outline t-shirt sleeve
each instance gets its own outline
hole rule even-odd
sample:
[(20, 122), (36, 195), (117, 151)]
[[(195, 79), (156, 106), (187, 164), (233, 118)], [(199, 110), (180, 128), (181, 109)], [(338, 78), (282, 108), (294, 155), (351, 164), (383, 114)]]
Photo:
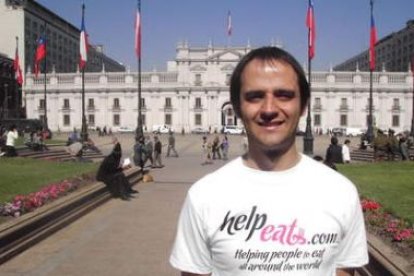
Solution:
[(357, 193), (355, 193), (354, 197), (350, 200), (351, 210), (350, 214), (349, 225), (345, 226), (345, 234), (343, 238), (339, 247), (339, 251), (336, 260), (336, 268), (347, 268), (360, 267), (368, 263), (368, 256), (366, 235), (364, 222), (361, 205)]
[(211, 255), (208, 245), (208, 239), (206, 233), (205, 224), (198, 211), (192, 202), (190, 194), (188, 194), (183, 206), (178, 222), (177, 233), (174, 246), (170, 258), (170, 264), (178, 270), (188, 272), (202, 274), (208, 274), (212, 272)]

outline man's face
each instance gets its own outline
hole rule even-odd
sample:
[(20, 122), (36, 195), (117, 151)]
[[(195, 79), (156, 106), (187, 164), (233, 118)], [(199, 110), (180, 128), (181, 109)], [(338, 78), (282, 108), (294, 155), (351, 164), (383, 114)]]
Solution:
[(290, 65), (282, 61), (275, 60), (269, 61), (265, 61), (254, 59), (245, 68), (241, 77), (240, 105), (241, 115), (249, 137), (249, 143), (252, 147), (267, 151), (270, 150), (287, 150), (294, 146), (296, 130), (302, 112), (300, 104), (300, 90), (296, 73)]

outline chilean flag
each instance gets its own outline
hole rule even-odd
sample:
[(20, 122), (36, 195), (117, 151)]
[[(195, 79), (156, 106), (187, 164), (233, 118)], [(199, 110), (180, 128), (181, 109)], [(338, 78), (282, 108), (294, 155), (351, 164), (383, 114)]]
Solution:
[(34, 71), (36, 76), (36, 78), (39, 72), (40, 71), (39, 66), (40, 61), (44, 59), (46, 56), (46, 39), (42, 36), (41, 35), (37, 41), (37, 47), (35, 55), (35, 66)]
[(232, 35), (232, 24), (231, 13), (232, 12), (228, 11), (227, 20), (227, 35), (230, 36)]
[(16, 46), (15, 58), (13, 64), (13, 68), (15, 72), (15, 76), (16, 80), (20, 87), (23, 83), (23, 78), (21, 68), (19, 63), (18, 46)]
[(309, 0), (308, 11), (307, 9), (306, 26), (307, 26), (309, 30), (308, 39), (308, 55), (311, 60), (314, 57), (315, 53), (315, 42), (316, 30), (314, 12), (313, 1)]
[(137, 9), (135, 21), (135, 51), (138, 58), (142, 57), (141, 56), (141, 20), (140, 11)]
[(369, 57), (369, 61), (370, 69), (371, 71), (375, 70), (376, 64), (375, 46), (377, 39), (377, 33), (374, 18), (373, 13), (372, 0), (371, 2), (371, 19), (370, 36), (370, 40)]
[(86, 34), (84, 19), (84, 13), (85, 5), (82, 5), (82, 21), (81, 25), (80, 42), (80, 57), (79, 66), (82, 71), (86, 65), (87, 59), (88, 45), (87, 32)]

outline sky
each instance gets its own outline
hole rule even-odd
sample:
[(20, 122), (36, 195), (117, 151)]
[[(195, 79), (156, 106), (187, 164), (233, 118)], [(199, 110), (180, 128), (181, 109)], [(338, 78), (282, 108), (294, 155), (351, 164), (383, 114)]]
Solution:
[[(215, 46), (225, 46), (229, 42), (226, 30), (227, 12), (231, 12), (233, 32), (229, 40), (231, 46), (245, 46), (249, 40), (252, 47), (258, 47), (271, 44), (272, 40), (294, 55), (302, 65), (307, 63), (307, 30), (305, 23), (308, 0), (141, 0), (142, 36), (142, 70), (147, 71), (155, 69), (159, 71), (166, 70), (166, 62), (175, 59), (177, 43), (186, 39), (190, 47), (206, 47), (211, 40)], [(91, 44), (103, 44), (105, 54), (136, 71), (137, 61), (134, 50), (134, 23), (138, 0), (36, 0), (38, 2), (79, 28), (81, 23), (81, 4), (86, 4), (85, 19), (86, 28)], [(314, 0), (314, 6), (316, 22), (316, 53), (311, 66), (316, 70), (326, 70), (369, 48), (370, 12), (369, 0)], [(374, 16), (378, 39), (405, 27), (407, 21), (414, 18), (414, 0), (374, 0)]]

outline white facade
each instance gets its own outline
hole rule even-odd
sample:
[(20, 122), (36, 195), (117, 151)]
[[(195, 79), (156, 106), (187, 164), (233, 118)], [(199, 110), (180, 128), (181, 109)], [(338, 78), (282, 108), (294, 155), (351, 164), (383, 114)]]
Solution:
[[(235, 117), (230, 102), (228, 81), (235, 66), (241, 57), (250, 51), (250, 47), (220, 47), (191, 48), (184, 44), (177, 46), (177, 59), (168, 62), (168, 69), (164, 72), (143, 72), (141, 81), (143, 105), (142, 111), (144, 124), (149, 131), (153, 125), (169, 125), (179, 132), (183, 129), (187, 132), (196, 127), (201, 127), (218, 131), (226, 124), (242, 124)], [(312, 72), (312, 87), (311, 104), (312, 124), (313, 130), (345, 126), (365, 129), (368, 112), (369, 88), (369, 72)], [(86, 73), (85, 78), (85, 112), (89, 126), (107, 127), (115, 131), (121, 126), (136, 128), (138, 112), (137, 72), (100, 73)], [(373, 77), (373, 106), (374, 124), (378, 127), (384, 129), (392, 128), (397, 131), (409, 130), (411, 126), (413, 95), (413, 78), (411, 72), (392, 73), (386, 72), (374, 72)], [(69, 131), (74, 128), (81, 129), (82, 92), (81, 73), (66, 73), (47, 75), (47, 105), (48, 123), (51, 130)], [(36, 79), (29, 72), (24, 88), (28, 118), (40, 118), (45, 113), (42, 107), (44, 96), (44, 78)], [(301, 129), (305, 128), (305, 117), (300, 124)]]

